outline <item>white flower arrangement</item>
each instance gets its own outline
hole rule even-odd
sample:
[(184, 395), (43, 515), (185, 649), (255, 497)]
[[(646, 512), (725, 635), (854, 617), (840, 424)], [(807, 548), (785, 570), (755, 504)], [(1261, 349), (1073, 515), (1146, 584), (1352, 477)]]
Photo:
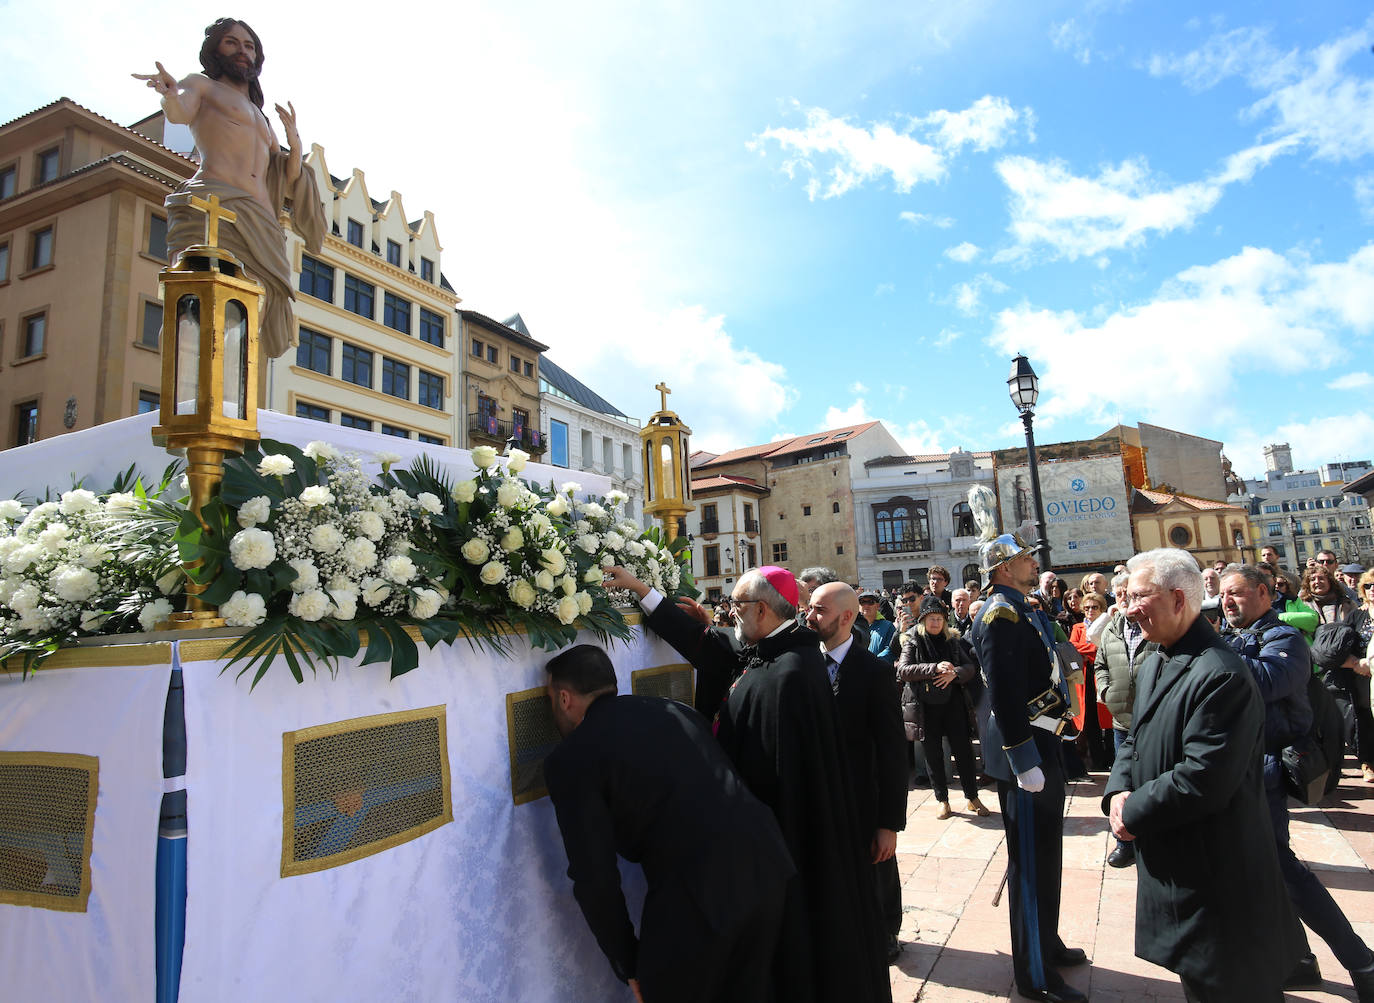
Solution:
[[(569, 510), (566, 516), (571, 520), (575, 547), (590, 559), (582, 578), (585, 585), (602, 581), (602, 568), (623, 565), (642, 581), (670, 597), (678, 594), (684, 583), (681, 564), (670, 550), (655, 543), (651, 536), (656, 530), (647, 532), (623, 516), (624, 504), (628, 499), (624, 492), (612, 491), (604, 498), (605, 505), (595, 501), (577, 501), (574, 493), (569, 494)], [(616, 596), (622, 604), (629, 604), (628, 596)], [(569, 486), (564, 484), (565, 495)]]

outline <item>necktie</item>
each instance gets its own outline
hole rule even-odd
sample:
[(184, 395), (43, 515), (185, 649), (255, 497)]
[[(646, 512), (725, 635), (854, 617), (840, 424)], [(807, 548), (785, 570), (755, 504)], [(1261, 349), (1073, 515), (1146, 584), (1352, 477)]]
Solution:
[(834, 688), (837, 682), (838, 664), (830, 655), (826, 655), (827, 670), (832, 688)]

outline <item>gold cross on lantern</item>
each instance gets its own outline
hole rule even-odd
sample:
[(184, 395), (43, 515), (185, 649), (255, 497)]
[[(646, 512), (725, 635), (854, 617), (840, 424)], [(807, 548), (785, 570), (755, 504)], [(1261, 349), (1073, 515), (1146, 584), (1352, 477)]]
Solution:
[(671, 392), (666, 383), (662, 381), (653, 388), (660, 392), (661, 396), (661, 411), (667, 411), (667, 407), (666, 398)]
[(207, 228), (206, 245), (212, 247), (217, 247), (219, 224), (221, 220), (231, 223), (235, 223), (238, 215), (234, 211), (221, 208), (220, 198), (212, 193), (207, 200), (193, 195), (189, 197), (188, 204), (193, 208), (198, 209), (207, 214)]

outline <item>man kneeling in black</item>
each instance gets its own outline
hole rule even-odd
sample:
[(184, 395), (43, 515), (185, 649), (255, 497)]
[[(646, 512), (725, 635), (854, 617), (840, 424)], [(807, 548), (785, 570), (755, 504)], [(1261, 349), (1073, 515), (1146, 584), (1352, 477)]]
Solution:
[[(772, 960), (783, 913), (786, 886), (795, 871), (773, 813), (746, 789), (700, 713), (673, 700), (618, 694), (614, 668), (603, 649), (580, 644), (554, 657), (547, 666), (552, 713), (563, 741), (544, 761), (545, 775), (568, 857), (575, 898), (617, 977), (628, 982), (640, 1002), (772, 1001)], [(616, 854), (642, 865), (648, 887), (637, 941), (621, 889)]]

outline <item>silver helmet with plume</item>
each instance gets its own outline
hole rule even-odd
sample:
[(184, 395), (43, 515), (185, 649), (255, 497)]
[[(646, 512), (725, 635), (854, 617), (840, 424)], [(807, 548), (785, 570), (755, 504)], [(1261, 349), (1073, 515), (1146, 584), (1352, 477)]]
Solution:
[(991, 571), (1026, 552), (1033, 552), (1042, 548), (1039, 542), (1028, 545), (1016, 533), (999, 533), (994, 494), (986, 485), (977, 485), (969, 491), (968, 500), (979, 534), (979, 552), (982, 587), (989, 586)]

